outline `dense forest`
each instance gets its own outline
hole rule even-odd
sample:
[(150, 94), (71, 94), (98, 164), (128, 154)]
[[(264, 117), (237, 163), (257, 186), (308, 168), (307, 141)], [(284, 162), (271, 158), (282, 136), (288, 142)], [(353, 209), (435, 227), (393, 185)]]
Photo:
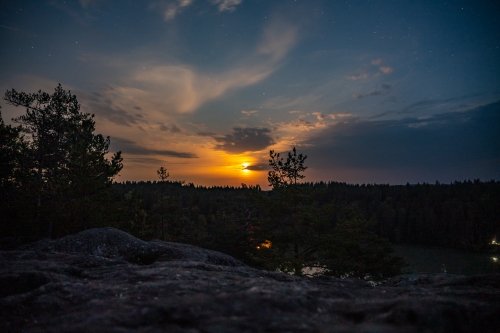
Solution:
[[(382, 185), (372, 184), (354, 185), (336, 182), (304, 183), (304, 186), (323, 189), (322, 200), (352, 207), (366, 219), (374, 222), (373, 230), (377, 235), (387, 238), (394, 243), (430, 245), (479, 250), (486, 247), (500, 234), (500, 181), (493, 181), (467, 180), (448, 184)], [(221, 216), (244, 224), (258, 213), (248, 195), (249, 188), (219, 187), (210, 188), (179, 182), (168, 182), (164, 183), (147, 181), (149, 182), (126, 182), (113, 184), (113, 188), (119, 191), (123, 197), (134, 198), (141, 204), (136, 206), (144, 215), (144, 224), (152, 227), (159, 218), (158, 211), (162, 188), (169, 202), (165, 221), (172, 220), (179, 214), (195, 226), (198, 221), (203, 226)], [(154, 232), (150, 229), (151, 237)]]
[(393, 257), (390, 243), (423, 244), (486, 251), (499, 250), (490, 243), (500, 234), (500, 181), (458, 181), (451, 184), (420, 184), (396, 186), (371, 184), (355, 185), (336, 182), (303, 183), (306, 156), (297, 153), (294, 147), (286, 159), (270, 150), (269, 192), (253, 186), (229, 187), (205, 187), (178, 181), (169, 181), (167, 170), (161, 166), (157, 172), (157, 181), (116, 183), (113, 179), (124, 166), (120, 151), (107, 158), (110, 139), (94, 133), (93, 115), (81, 112), (77, 99), (59, 85), (52, 96), (42, 92), (27, 94), (8, 90), (4, 98), (9, 104), (26, 108), (26, 115), (13, 119), (18, 126), (6, 125), (0, 116), (0, 236), (26, 242), (48, 237), (54, 238), (96, 227), (114, 226), (142, 239), (159, 239), (190, 244), (227, 253), (253, 266), (303, 275), (305, 268), (317, 268), (317, 272), (337, 276), (347, 275), (379, 279), (400, 273), (404, 265), (401, 258)]
[(456, 181), (450, 184), (441, 184), (437, 182), (433, 184), (421, 184), (400, 186), (380, 185), (351, 185), (336, 182), (313, 184), (309, 185), (328, 188), (329, 199), (348, 204), (364, 215), (368, 219), (374, 221), (376, 226), (376, 233), (380, 236), (388, 238), (392, 242), (410, 244), (421, 244), (461, 248), (474, 248), (478, 249), (491, 243), (500, 233), (500, 182), (494, 181), (482, 182), (478, 179), (473, 181), (467, 180), (462, 182)]

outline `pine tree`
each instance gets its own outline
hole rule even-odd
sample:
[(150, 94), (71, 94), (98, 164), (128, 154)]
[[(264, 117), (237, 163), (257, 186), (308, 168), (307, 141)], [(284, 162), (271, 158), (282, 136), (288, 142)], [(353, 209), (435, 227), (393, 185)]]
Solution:
[[(27, 113), (12, 120), (19, 124), (26, 146), (23, 151), (24, 159), (17, 160), (23, 176), (23, 187), (29, 191), (35, 199), (34, 225), (47, 229), (47, 237), (53, 236), (54, 221), (71, 221), (75, 218), (81, 219), (77, 228), (87, 228), (92, 217), (90, 213), (98, 202), (97, 196), (110, 187), (113, 179), (123, 167), (121, 152), (115, 153), (109, 161), (106, 157), (109, 151), (110, 139), (94, 133), (95, 127), (94, 115), (81, 112), (77, 98), (59, 84), (52, 95), (42, 92), (27, 94), (13, 89), (5, 93), (4, 100), (11, 105), (24, 107)], [(67, 226), (60, 226), (67, 230), (72, 229)]]

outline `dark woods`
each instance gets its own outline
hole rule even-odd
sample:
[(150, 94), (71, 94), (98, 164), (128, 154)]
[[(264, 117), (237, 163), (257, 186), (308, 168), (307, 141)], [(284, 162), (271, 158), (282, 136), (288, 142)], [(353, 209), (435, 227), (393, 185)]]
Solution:
[(496, 236), (500, 236), (500, 182), (496, 181), (482, 182), (478, 180), (467, 180), (446, 184), (437, 183), (433, 184), (425, 183), (421, 184), (401, 186), (377, 185), (351, 185), (336, 182), (311, 184), (308, 186), (328, 188), (329, 200), (333, 200), (347, 204), (374, 223), (376, 233), (382, 237), (388, 238), (391, 242), (409, 244), (421, 244), (456, 248), (480, 250), (487, 247)]
[[(337, 182), (301, 184), (296, 194), (285, 194), (278, 191), (261, 191), (257, 188), (214, 187), (210, 188), (177, 182), (134, 182), (114, 183), (113, 188), (120, 192), (125, 208), (119, 227), (141, 238), (160, 238), (163, 231), (165, 240), (187, 243), (228, 253), (252, 265), (263, 266), (268, 264), (260, 253), (268, 251), (265, 240), (272, 240), (271, 248), (280, 247), (277, 251), (286, 252), (288, 264), (281, 267), (288, 271), (294, 272), (295, 239), (308, 244), (331, 243), (332, 238), (345, 242), (354, 241), (364, 242), (363, 237), (371, 238), (375, 235), (392, 243), (432, 245), (479, 251), (488, 251), (492, 240), (500, 234), (500, 181), (481, 182), (477, 180), (458, 182), (451, 184), (421, 184), (401, 186), (377, 185), (351, 185)], [(349, 258), (349, 244), (338, 243), (329, 253), (333, 256), (343, 253)], [(305, 246), (297, 247), (303, 262), (307, 261), (310, 254)], [(338, 227), (335, 234), (328, 233), (339, 223), (351, 223), (351, 227), (342, 230)], [(272, 239), (267, 239), (263, 227), (269, 231), (278, 230)], [(292, 219), (293, 214), (298, 223), (294, 226)], [(376, 263), (367, 257), (366, 262)], [(387, 244), (381, 244), (384, 252)], [(267, 254), (279, 256), (279, 252)], [(288, 244), (285, 250), (281, 244)], [(372, 233), (359, 233), (366, 230)]]
[(467, 181), (450, 184), (423, 184), (400, 186), (378, 185), (351, 185), (336, 182), (301, 183), (306, 157), (293, 150), (285, 160), (271, 150), (269, 180), (273, 191), (263, 191), (258, 187), (203, 187), (188, 183), (168, 180), (169, 174), (163, 166), (157, 172), (157, 181), (112, 183), (122, 166), (120, 151), (107, 159), (110, 139), (94, 133), (95, 127), (92, 115), (81, 112), (76, 98), (58, 86), (52, 96), (44, 93), (28, 94), (8, 90), (4, 99), (10, 104), (26, 108), (26, 115), (13, 119), (17, 126), (6, 125), (0, 117), (0, 235), (30, 241), (47, 237), (53, 238), (95, 227), (114, 226), (143, 239), (158, 239), (195, 245), (229, 254), (252, 266), (297, 274), (320, 273), (336, 276), (356, 276), (377, 279), (399, 274), (404, 264), (401, 259), (393, 256), (390, 242), (434, 245), (477, 250), (485, 250), (500, 231), (500, 182)]

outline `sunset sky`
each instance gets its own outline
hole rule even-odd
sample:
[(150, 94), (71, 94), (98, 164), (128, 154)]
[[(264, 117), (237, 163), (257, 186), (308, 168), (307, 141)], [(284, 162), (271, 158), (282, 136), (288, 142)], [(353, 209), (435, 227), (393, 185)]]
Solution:
[[(154, 180), (160, 166), (167, 167), (171, 180), (183, 180), (199, 185), (222, 185), (259, 184), (266, 189), (269, 150), (284, 152), (296, 146), (299, 153), (308, 155), (305, 181), (338, 181), (352, 183), (381, 183), (400, 184), (471, 179), (500, 180), (500, 2), (479, 0), (470, 1), (228, 0), (79, 0), (15, 0), (0, 2), (0, 89), (2, 94), (8, 89), (27, 92), (45, 91), (51, 94), (58, 83), (77, 96), (83, 111), (95, 114), (97, 133), (111, 136), (111, 151), (123, 151), (124, 168), (116, 180)], [(2, 99), (2, 116), (8, 122), (25, 111), (8, 105)]]

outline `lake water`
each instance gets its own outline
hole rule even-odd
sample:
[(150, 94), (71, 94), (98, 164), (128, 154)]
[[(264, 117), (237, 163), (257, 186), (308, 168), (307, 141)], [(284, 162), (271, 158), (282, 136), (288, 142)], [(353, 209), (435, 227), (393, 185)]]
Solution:
[(499, 267), (500, 255), (473, 253), (452, 249), (425, 246), (411, 245), (393, 245), (396, 254), (404, 258), (409, 265), (404, 270), (410, 273), (443, 273), (452, 274), (471, 275), (491, 273), (499, 273)]

